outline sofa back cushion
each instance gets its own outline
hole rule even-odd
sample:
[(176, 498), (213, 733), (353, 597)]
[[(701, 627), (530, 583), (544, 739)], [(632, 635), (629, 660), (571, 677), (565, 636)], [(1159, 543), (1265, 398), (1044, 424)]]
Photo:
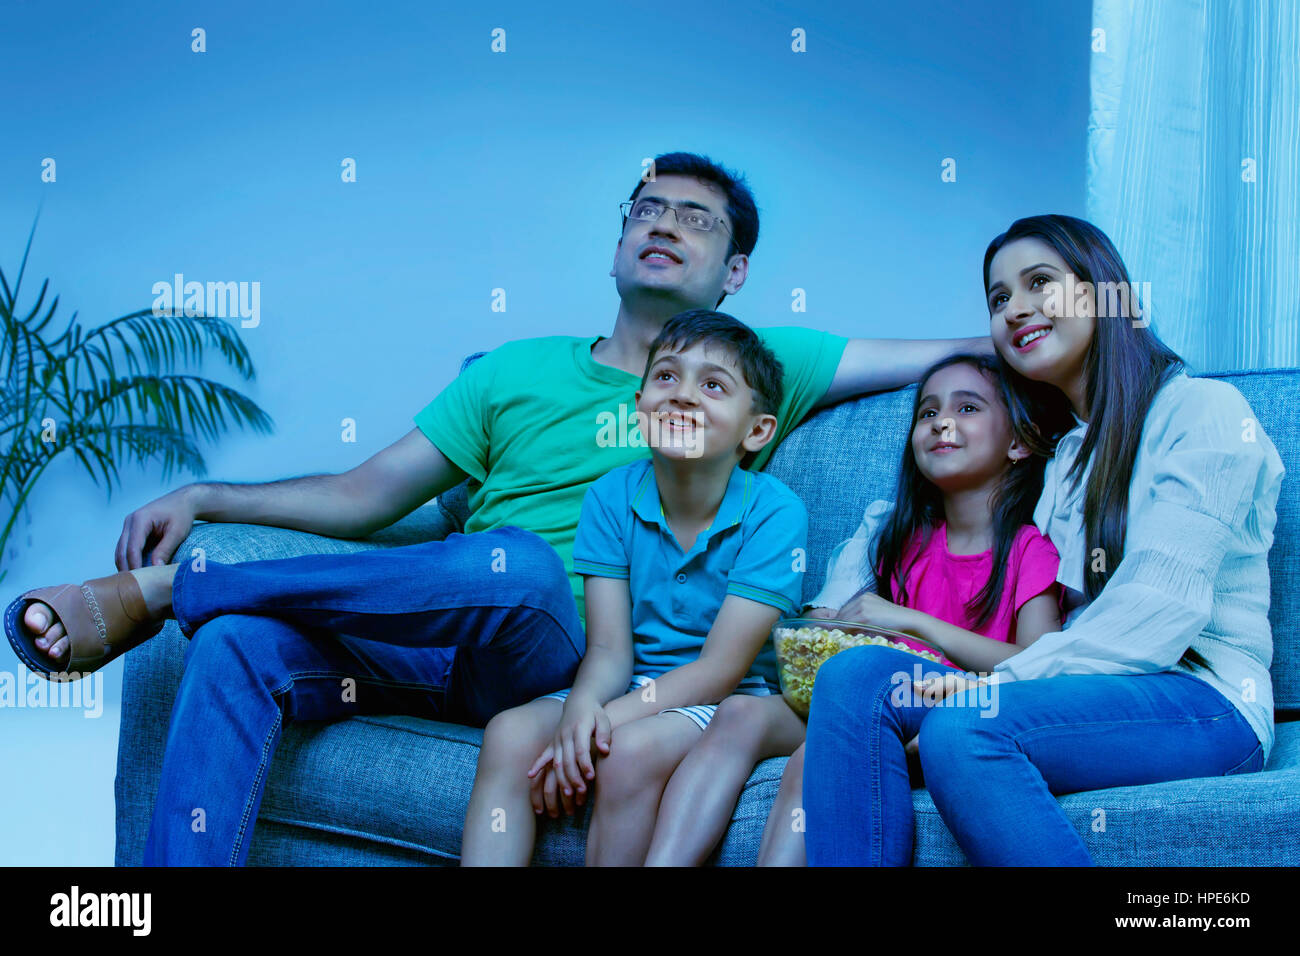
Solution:
[[(824, 583), (827, 560), (835, 545), (854, 533), (868, 502), (894, 498), (897, 469), (908, 429), (915, 385), (854, 399), (813, 413), (782, 442), (765, 469), (800, 494), (809, 511), (808, 565), (804, 585), (804, 600), (812, 599)], [(1269, 555), (1271, 582), (1270, 620), (1275, 647), (1271, 670), (1276, 710), (1300, 711), (1300, 553), (1300, 415), (1300, 369), (1265, 369), (1206, 374), (1231, 384), (1242, 393), (1278, 451), (1287, 473), (1280, 488), (1274, 542)], [(466, 517), (466, 490), (463, 484), (440, 497), (439, 502), (461, 529)], [(485, 352), (467, 356), (461, 370)]]
[[(877, 499), (893, 499), (898, 465), (908, 427), (916, 385), (871, 395), (817, 411), (796, 428), (774, 453), (765, 469), (801, 495), (809, 510), (808, 566), (804, 586), (805, 601), (814, 596), (824, 583), (827, 559), (834, 546), (855, 531), (866, 504)], [(1242, 393), (1276, 447), (1288, 474), (1281, 484), (1274, 541), (1269, 557), (1271, 580), (1270, 619), (1274, 642), (1272, 673), (1276, 710), (1300, 710), (1300, 543), (1300, 415), (1300, 369), (1267, 369), (1208, 374), (1231, 384)]]

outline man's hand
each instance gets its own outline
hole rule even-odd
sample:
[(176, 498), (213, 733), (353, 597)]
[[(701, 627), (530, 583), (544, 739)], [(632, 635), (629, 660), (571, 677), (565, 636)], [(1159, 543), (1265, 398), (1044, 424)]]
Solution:
[(855, 595), (841, 608), (837, 615), (840, 620), (865, 624), (897, 631), (907, 631), (914, 625), (916, 612), (912, 609), (897, 605), (870, 591), (862, 591)]
[(143, 552), (152, 545), (151, 565), (168, 565), (177, 547), (189, 534), (197, 514), (194, 485), (187, 485), (147, 504), (127, 515), (115, 554), (115, 563), (119, 572), (143, 567)]

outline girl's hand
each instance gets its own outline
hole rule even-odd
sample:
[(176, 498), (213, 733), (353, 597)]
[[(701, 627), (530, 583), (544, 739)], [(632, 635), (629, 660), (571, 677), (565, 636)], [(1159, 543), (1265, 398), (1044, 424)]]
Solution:
[(841, 608), (837, 615), (840, 620), (852, 621), (898, 631), (907, 631), (912, 627), (915, 620), (915, 612), (911, 609), (897, 605), (870, 591), (864, 591), (857, 594)]
[(972, 681), (960, 675), (948, 673), (923, 682), (914, 682), (913, 686), (916, 693), (921, 699), (922, 703), (931, 705), (936, 704), (951, 695), (972, 688), (987, 685), (987, 680)]

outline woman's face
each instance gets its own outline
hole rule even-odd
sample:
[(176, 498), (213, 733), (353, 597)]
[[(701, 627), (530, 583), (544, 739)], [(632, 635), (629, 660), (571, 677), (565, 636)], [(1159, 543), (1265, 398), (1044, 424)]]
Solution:
[(996, 253), (990, 264), (988, 302), (990, 313), (990, 335), (997, 350), (1011, 367), (1031, 380), (1052, 384), (1073, 398), (1082, 393), (1084, 363), (1095, 332), (1095, 295), (1069, 269), (1054, 248), (1037, 238), (1027, 237), (1011, 241)]

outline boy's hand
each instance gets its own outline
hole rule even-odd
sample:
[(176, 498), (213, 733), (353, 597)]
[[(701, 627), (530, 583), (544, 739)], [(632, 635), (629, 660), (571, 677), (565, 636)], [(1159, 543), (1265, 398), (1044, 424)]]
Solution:
[[(574, 699), (572, 695), (565, 705), (565, 709), (553, 743), (548, 749), (561, 799), (573, 798), (579, 807), (585, 803), (588, 785), (596, 774), (591, 752), (593, 737), (597, 748), (602, 755), (608, 754), (611, 736), (611, 724), (607, 713), (599, 703)], [(531, 778), (540, 769), (544, 762), (540, 757), (528, 774)]]
[(560, 794), (552, 762), (553, 748), (549, 745), (539, 760), (542, 769), (535, 773), (530, 772), (532, 779), (530, 786), (530, 801), (535, 813), (539, 815), (546, 813), (552, 818), (556, 818), (561, 810), (567, 815), (572, 815), (575, 809), (572, 796), (567, 797)]
[(897, 631), (907, 631), (912, 627), (915, 620), (915, 611), (895, 604), (872, 592), (865, 591), (855, 595), (838, 612), (837, 617), (842, 620), (871, 625)]

